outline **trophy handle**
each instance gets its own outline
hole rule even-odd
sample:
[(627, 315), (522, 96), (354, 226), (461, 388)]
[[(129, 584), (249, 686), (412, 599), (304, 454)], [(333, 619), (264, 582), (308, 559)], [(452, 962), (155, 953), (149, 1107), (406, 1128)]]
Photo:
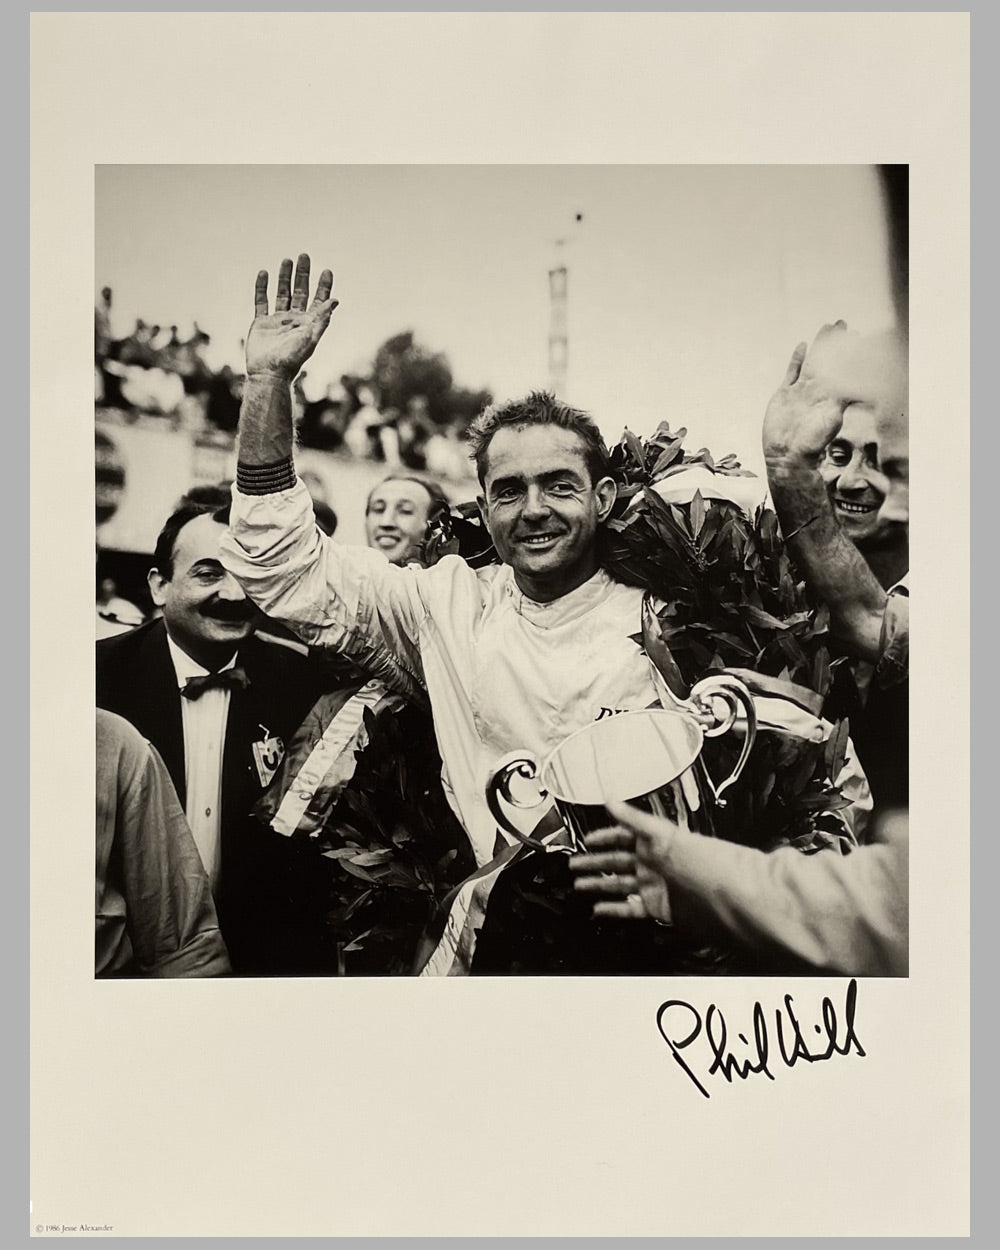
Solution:
[[(746, 764), (755, 741), (757, 722), (755, 705), (749, 689), (739, 679), (726, 674), (708, 676), (694, 686), (690, 694), (690, 700), (699, 712), (711, 716), (715, 723), (703, 730), (706, 737), (717, 737), (731, 730), (741, 709), (746, 719), (746, 735), (740, 755), (731, 774), (718, 784), (708, 778), (717, 805), (724, 808), (726, 804), (721, 795), (738, 780)], [(720, 697), (727, 705), (727, 713), (720, 721), (712, 701)]]
[[(519, 841), (532, 848), (544, 851), (550, 849), (547, 845), (523, 833), (516, 827), (503, 810), (501, 799), (517, 809), (530, 810), (541, 807), (548, 799), (548, 792), (537, 784), (538, 765), (535, 759), (520, 750), (504, 758), (488, 783), (486, 789), (486, 799), (491, 814), (501, 828)], [(515, 797), (511, 791), (511, 784), (515, 777), (536, 782), (537, 798), (532, 802), (526, 802)]]

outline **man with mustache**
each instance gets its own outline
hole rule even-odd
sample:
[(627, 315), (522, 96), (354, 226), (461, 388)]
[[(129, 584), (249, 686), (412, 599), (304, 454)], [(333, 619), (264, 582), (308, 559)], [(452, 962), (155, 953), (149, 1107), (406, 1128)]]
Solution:
[(97, 704), (128, 719), (159, 751), (177, 790), (209, 880), (234, 972), (241, 974), (309, 973), (318, 945), (310, 923), (319, 923), (315, 877), (297, 848), (267, 834), (249, 814), (280, 763), (286, 741), (317, 695), (311, 665), (300, 653), (253, 636), (259, 613), (220, 563), (219, 548), (229, 515), (185, 500), (165, 523), (156, 544), (148, 581), (154, 603), (162, 609), (162, 619), (97, 644)]

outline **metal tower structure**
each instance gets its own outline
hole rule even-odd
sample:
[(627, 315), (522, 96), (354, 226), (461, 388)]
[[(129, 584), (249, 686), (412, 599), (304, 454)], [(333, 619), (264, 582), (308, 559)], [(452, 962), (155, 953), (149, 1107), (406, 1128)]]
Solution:
[(549, 388), (557, 398), (565, 399), (568, 363), (567, 292), (568, 271), (565, 264), (558, 264), (549, 271), (550, 309), (549, 344)]

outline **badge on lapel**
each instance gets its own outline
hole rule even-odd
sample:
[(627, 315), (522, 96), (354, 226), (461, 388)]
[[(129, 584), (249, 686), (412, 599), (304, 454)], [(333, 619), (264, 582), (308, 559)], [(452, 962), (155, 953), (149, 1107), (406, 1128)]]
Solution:
[(258, 725), (262, 735), (260, 739), (252, 743), (252, 755), (261, 787), (266, 788), (271, 781), (281, 762), (284, 755), (284, 745), (282, 739), (276, 736), (272, 736), (267, 728), (262, 725)]

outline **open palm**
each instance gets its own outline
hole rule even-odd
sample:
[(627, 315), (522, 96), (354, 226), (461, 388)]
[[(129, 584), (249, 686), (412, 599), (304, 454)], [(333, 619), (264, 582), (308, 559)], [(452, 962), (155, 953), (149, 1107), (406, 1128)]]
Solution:
[(768, 461), (800, 457), (815, 463), (824, 449), (837, 434), (842, 424), (844, 408), (856, 401), (816, 370), (814, 363), (848, 334), (846, 325), (839, 321), (821, 328), (808, 352), (804, 341), (795, 349), (783, 381), (767, 407), (762, 431), (763, 451)]
[(294, 288), (292, 284), (292, 263), (289, 258), (282, 261), (279, 270), (274, 312), (269, 314), (268, 295), (268, 273), (264, 269), (258, 273), (255, 285), (255, 315), (248, 334), (246, 346), (247, 375), (262, 374), (276, 375), (291, 381), (312, 353), (326, 329), (338, 301), (331, 297), (333, 274), (325, 268), (320, 275), (313, 301), (309, 303), (310, 257), (300, 253), (295, 269)]
[(593, 912), (594, 916), (621, 919), (638, 919), (650, 917), (664, 923), (671, 922), (671, 911), (667, 884), (656, 864), (649, 856), (638, 858), (636, 833), (621, 824), (587, 833), (587, 851), (571, 857), (569, 866), (579, 892), (590, 895), (594, 902)]

